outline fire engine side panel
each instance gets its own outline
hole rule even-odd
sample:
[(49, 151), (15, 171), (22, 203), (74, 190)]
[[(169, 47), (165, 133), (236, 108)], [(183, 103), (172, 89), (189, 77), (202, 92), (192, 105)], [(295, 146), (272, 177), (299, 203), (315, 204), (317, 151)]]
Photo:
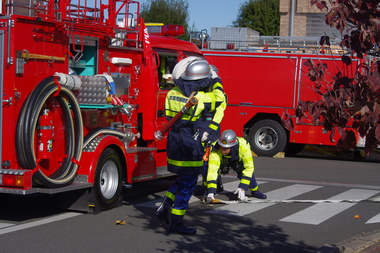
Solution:
[(47, 22), (39, 22), (35, 20), (18, 18), (15, 15), (13, 20), (3, 20), (7, 25), (4, 29), (5, 33), (4, 58), (4, 84), (3, 86), (4, 100), (12, 100), (12, 103), (6, 103), (3, 107), (3, 119), (7, 119), (2, 122), (2, 128), (3, 143), (7, 144), (7, 149), (3, 150), (2, 157), (3, 161), (9, 162), (10, 166), (14, 168), (18, 167), (15, 150), (15, 146), (16, 126), (21, 108), (24, 102), (30, 93), (40, 81), (52, 75), (56, 72), (63, 72), (67, 73), (68, 69), (67, 62), (60, 60), (38, 59), (31, 57), (27, 59), (31, 54), (37, 55), (42, 58), (47, 57), (65, 57), (65, 42), (61, 35), (54, 33), (55, 29), (54, 25)]
[(218, 68), (218, 73), (222, 79), (223, 86), (228, 98), (228, 105), (221, 125), (222, 130), (229, 129), (233, 129), (238, 135), (243, 136), (244, 125), (259, 113), (268, 114), (280, 115), (286, 110), (293, 110), (296, 104), (295, 96), (297, 92), (296, 88), (297, 68), (299, 61), (297, 57), (293, 56), (268, 54), (246, 53), (240, 52), (204, 51), (205, 58), (212, 64)]
[(235, 131), (235, 133), (239, 136), (243, 136), (244, 129), (243, 128), (244, 122), (243, 124), (242, 117), (241, 106), (227, 106), (226, 111), (225, 109), (224, 117), (221, 123), (221, 131), (228, 130), (226, 129), (231, 129)]
[[(295, 117), (295, 110), (299, 101), (318, 101), (322, 97), (315, 91), (315, 82), (310, 80), (305, 62), (310, 60), (318, 64), (326, 64), (327, 68), (326, 75), (324, 78), (324, 85), (331, 88), (332, 77), (340, 70), (349, 74), (351, 69), (345, 67), (338, 57), (295, 54), (254, 53), (242, 52), (213, 51), (202, 51), (209, 62), (217, 67), (226, 93), (228, 97), (228, 104), (222, 124), (222, 130), (227, 129), (233, 129), (238, 135), (243, 135), (245, 125), (258, 114), (264, 115), (277, 115), (278, 120), (286, 110), (293, 118), (294, 130), (289, 132), (289, 141), (297, 143), (325, 145), (336, 145), (335, 141), (339, 139), (338, 135), (331, 136), (331, 132), (326, 131), (321, 124), (315, 126), (310, 119), (305, 118), (301, 120)], [(356, 67), (354, 63), (353, 70)]]
[(210, 52), (204, 51), (206, 60), (218, 68), (218, 72), (222, 80), (225, 91), (227, 93), (229, 105), (240, 105), (260, 107), (267, 107), (290, 108), (294, 106), (295, 87), (296, 81), (296, 76), (295, 67), (297, 63), (297, 59), (293, 57), (281, 56), (271, 56), (267, 54), (232, 53), (224, 52)]
[(140, 99), (141, 103), (140, 102), (141, 109), (144, 113), (142, 135), (145, 140), (150, 140), (151, 143), (154, 139), (154, 131), (156, 130), (157, 110), (157, 105), (155, 102), (157, 98), (159, 86), (158, 79), (157, 66), (158, 68), (157, 61), (152, 51), (150, 57), (146, 57), (142, 65), (141, 70), (140, 81), (139, 79), (140, 85), (141, 95)]
[[(350, 78), (355, 72), (351, 71), (357, 67), (357, 61), (353, 61), (353, 66), (348, 67), (343, 64), (340, 57), (308, 56), (309, 57), (301, 57), (301, 61), (299, 73), (297, 101), (311, 101), (313, 102), (320, 101), (323, 97), (317, 93), (316, 86), (316, 82), (311, 80), (308, 75), (309, 69), (305, 64), (305, 62), (312, 61), (316, 64), (323, 64), (326, 68), (325, 74), (322, 81), (318, 83), (322, 85), (321, 91), (324, 92), (326, 88), (332, 88), (333, 77), (335, 77), (338, 71), (345, 72)], [(324, 129), (322, 119), (320, 117), (321, 123), (314, 125), (311, 119), (311, 114), (308, 118), (304, 117), (300, 119), (298, 118), (294, 118), (294, 129), (291, 133), (289, 142), (323, 145), (336, 145), (336, 142), (340, 137), (337, 130), (334, 134)]]
[[(4, 84), (3, 75), (4, 67), (3, 69), (4, 60), (5, 56), (4, 58), (4, 31), (0, 30), (0, 97), (3, 98), (3, 105), (5, 100), (3, 94)], [(4, 121), (3, 114), (3, 106), (0, 109), (0, 133), (3, 133), (2, 132), (3, 124), (2, 122)], [(4, 161), (2, 159), (3, 144), (2, 139), (3, 139), (2, 134), (0, 134), (0, 162)], [(5, 103), (9, 103), (10, 101), (6, 102)]]
[[(113, 48), (108, 48), (103, 45), (99, 47), (98, 58), (98, 74), (108, 74), (120, 80), (125, 79), (124, 87), (119, 87), (117, 82), (116, 84), (117, 94), (124, 102), (133, 107), (133, 113), (129, 116), (119, 114), (117, 117), (110, 117), (107, 120), (108, 124), (113, 124), (119, 121), (127, 125), (130, 131), (137, 135), (138, 131), (138, 119), (137, 115), (141, 112), (140, 107), (140, 103), (141, 99), (138, 87), (140, 83), (140, 75), (138, 69), (140, 68), (142, 53), (138, 51), (130, 51)], [(113, 64), (112, 61), (116, 58), (128, 59), (133, 63), (129, 64)], [(99, 116), (97, 118), (101, 120)], [(111, 123), (111, 121), (115, 122)]]
[[(139, 134), (137, 140), (128, 145), (133, 149), (135, 149), (134, 145), (155, 148), (155, 142), (153, 134), (156, 130), (157, 112), (157, 98), (159, 86), (158, 83), (158, 77), (155, 54), (151, 52), (147, 55), (145, 51), (136, 51), (117, 48), (110, 48), (101, 46), (99, 53), (99, 73), (109, 73), (115, 77), (128, 75), (129, 81), (129, 88), (122, 94), (118, 94), (125, 102), (133, 107), (132, 115), (128, 117), (124, 115), (120, 121), (128, 125), (129, 130), (135, 134)], [(155, 152), (140, 151), (140, 149), (136, 152), (127, 152), (127, 178), (128, 182), (137, 181), (156, 177), (156, 160), (162, 161), (157, 163), (157, 167), (165, 165), (161, 158), (157, 156)], [(131, 64), (115, 64), (111, 62), (116, 58), (130, 59)], [(112, 117), (108, 120), (114, 120), (116, 118)]]
[[(109, 49), (101, 48), (99, 60), (99, 67), (100, 73), (110, 73), (114, 76), (126, 74), (130, 75), (130, 87), (129, 87), (125, 102), (134, 106), (133, 121), (133, 126), (137, 127), (138, 122), (137, 115), (141, 114), (143, 127), (140, 129), (143, 140), (154, 140), (153, 134), (155, 130), (156, 112), (156, 104), (152, 102), (155, 101), (158, 90), (158, 76), (155, 64), (154, 54), (144, 56), (142, 51), (129, 51), (112, 48)], [(111, 60), (117, 58), (131, 59), (132, 64), (113, 64)], [(102, 57), (102, 55), (107, 55), (107, 57)]]
[[(128, 144), (131, 149), (135, 149), (135, 145), (141, 145), (143, 139), (145, 145), (152, 145), (153, 140), (152, 136), (155, 130), (156, 111), (155, 107), (156, 95), (158, 90), (156, 69), (152, 67), (153, 61), (151, 55), (145, 59), (142, 51), (125, 50), (116, 48), (101, 47), (99, 51), (99, 73), (110, 73), (114, 78), (120, 78), (127, 77), (129, 81), (128, 87), (118, 95), (124, 102), (133, 107), (132, 114), (129, 116), (119, 114), (118, 117), (110, 115), (107, 120), (108, 124), (114, 124), (123, 123), (127, 128), (126, 130), (139, 135), (136, 140)], [(142, 178), (148, 178), (150, 179), (155, 177), (156, 169), (153, 152), (125, 152), (126, 168), (125, 178), (128, 183), (132, 183), (134, 181), (138, 181)], [(129, 59), (132, 64), (115, 64), (111, 62), (116, 58), (121, 59)], [(101, 117), (97, 117), (98, 120), (102, 120)], [(148, 157), (146, 160), (144, 156)]]
[[(313, 125), (311, 118), (305, 118), (299, 119), (294, 117), (294, 129), (291, 133), (289, 141), (292, 142), (309, 144), (326, 145), (335, 145), (330, 139), (330, 132), (326, 131), (321, 124), (317, 125)], [(311, 60), (315, 61), (317, 63), (323, 62), (331, 66), (333, 62), (323, 58), (318, 59), (311, 57), (304, 57), (300, 65), (299, 78), (298, 82), (299, 90), (297, 96), (297, 101), (317, 101), (321, 99), (321, 96), (316, 92), (315, 87), (315, 82), (311, 81), (308, 75), (308, 68), (304, 65), (306, 61)]]

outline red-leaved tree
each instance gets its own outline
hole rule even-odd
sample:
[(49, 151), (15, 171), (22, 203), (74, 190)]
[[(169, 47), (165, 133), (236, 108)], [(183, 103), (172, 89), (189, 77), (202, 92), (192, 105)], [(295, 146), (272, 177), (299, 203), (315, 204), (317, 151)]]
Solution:
[[(329, 6), (326, 1), (316, 0), (311, 0), (310, 3), (326, 13), (325, 18), (326, 24), (337, 28), (342, 34), (342, 40), (340, 45), (347, 53), (341, 56), (341, 60), (347, 68), (352, 66), (353, 58), (359, 59), (359, 64), (355, 68), (353, 77), (346, 76), (347, 71), (340, 71), (332, 77), (333, 83), (325, 84), (326, 77), (329, 73), (325, 65), (311, 60), (306, 63), (309, 78), (315, 83), (314, 89), (322, 98), (318, 101), (300, 101), (295, 115), (300, 119), (307, 117), (315, 124), (323, 124), (325, 129), (331, 131), (331, 137), (338, 130), (341, 137), (337, 144), (348, 149), (356, 146), (356, 138), (353, 129), (357, 131), (365, 140), (365, 151), (367, 155), (380, 144), (380, 61), (377, 57), (380, 51), (380, 0), (329, 0)], [(320, 41), (321, 47), (330, 47), (330, 41), (328, 36), (322, 36)], [(291, 127), (292, 123), (284, 121), (285, 126)], [(284, 119), (290, 120), (289, 116)]]

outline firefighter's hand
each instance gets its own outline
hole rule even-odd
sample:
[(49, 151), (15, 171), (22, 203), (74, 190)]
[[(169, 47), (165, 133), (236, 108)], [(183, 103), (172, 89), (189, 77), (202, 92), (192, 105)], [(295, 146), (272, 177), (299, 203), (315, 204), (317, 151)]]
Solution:
[(233, 193), (238, 195), (237, 196), (238, 200), (239, 200), (243, 201), (245, 198), (245, 190), (241, 188), (239, 188)]
[(209, 199), (210, 200), (215, 200), (214, 193), (209, 193), (207, 196)]
[(204, 132), (202, 135), (201, 140), (201, 142), (205, 142), (207, 139), (209, 135), (209, 133), (208, 132)]

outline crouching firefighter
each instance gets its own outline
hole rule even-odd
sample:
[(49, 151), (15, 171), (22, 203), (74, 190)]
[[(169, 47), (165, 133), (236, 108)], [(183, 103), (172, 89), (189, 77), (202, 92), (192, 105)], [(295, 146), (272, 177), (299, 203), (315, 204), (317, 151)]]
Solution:
[(209, 156), (207, 178), (207, 190), (208, 194), (207, 196), (210, 201), (214, 200), (218, 184), (218, 178), (220, 181), (222, 177), (218, 177), (219, 174), (227, 174), (231, 168), (233, 170), (237, 173), (237, 177), (241, 180), (235, 193), (238, 199), (243, 201), (245, 198), (245, 191), (249, 189), (253, 198), (265, 199), (268, 197), (258, 190), (258, 186), (254, 174), (254, 163), (252, 154), (249, 143), (243, 137), (237, 137), (233, 130), (225, 130), (220, 136), (214, 149)]
[[(213, 100), (215, 96), (210, 96), (207, 91), (213, 86), (212, 76), (208, 62), (202, 59), (196, 59), (186, 63), (187, 67), (179, 79), (174, 79), (175, 85), (167, 94), (165, 104), (165, 114), (169, 120), (175, 116), (183, 107), (191, 95), (198, 99), (198, 103), (183, 114), (179, 120), (174, 123), (168, 134), (167, 147), (167, 166), (169, 171), (178, 175), (178, 176), (168, 189), (162, 202), (155, 214), (159, 219), (169, 224), (168, 231), (184, 234), (196, 234), (196, 229), (185, 226), (183, 222), (183, 218), (188, 208), (189, 201), (196, 187), (199, 175), (202, 174), (204, 149), (203, 142), (209, 142), (208, 138), (212, 136), (210, 133), (213, 127), (218, 128), (221, 119), (212, 118), (205, 125), (204, 112), (208, 104)], [(186, 58), (176, 65), (182, 65), (184, 60), (190, 61)], [(173, 71), (173, 76), (176, 76), (176, 66)]]

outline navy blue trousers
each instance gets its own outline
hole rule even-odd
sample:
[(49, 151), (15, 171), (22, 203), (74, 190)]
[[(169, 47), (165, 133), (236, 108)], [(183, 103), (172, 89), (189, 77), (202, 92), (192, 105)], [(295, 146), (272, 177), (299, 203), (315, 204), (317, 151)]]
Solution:
[(190, 176), (179, 176), (178, 177), (171, 185), (168, 190), (170, 192), (175, 195), (175, 198), (174, 203), (172, 207), (173, 209), (182, 210), (187, 210), (189, 201), (196, 187), (198, 179), (198, 175)]

